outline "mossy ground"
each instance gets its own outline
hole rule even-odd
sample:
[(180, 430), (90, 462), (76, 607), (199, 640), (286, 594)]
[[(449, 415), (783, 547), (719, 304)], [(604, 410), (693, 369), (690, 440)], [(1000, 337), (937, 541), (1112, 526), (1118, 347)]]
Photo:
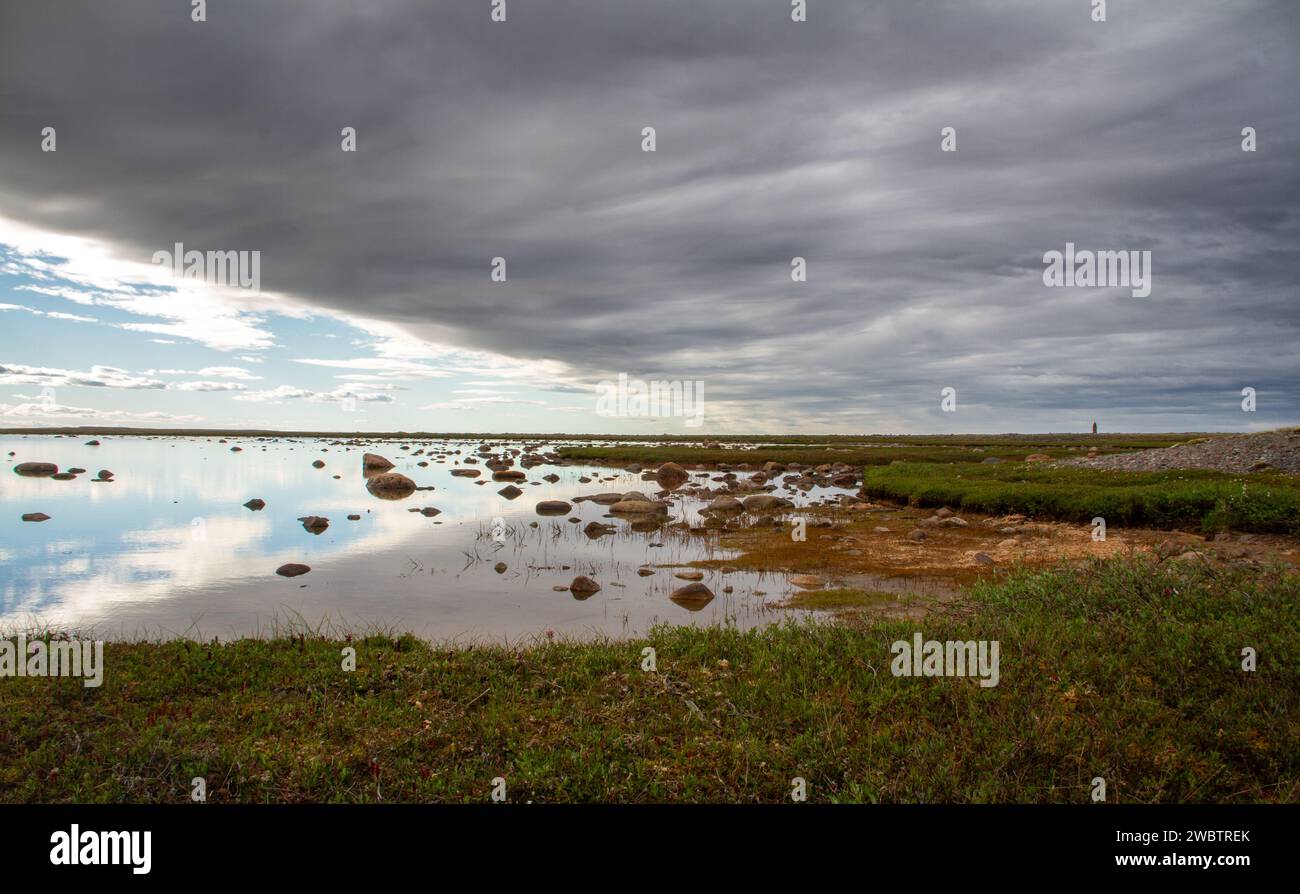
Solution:
[(908, 463), (864, 470), (864, 492), (872, 498), (892, 500), (925, 507), (940, 506), (995, 515), (1021, 513), (1035, 517), (1084, 522), (1100, 516), (1111, 526), (1119, 525), (1190, 529), (1211, 532), (1228, 529), (1259, 533), (1300, 534), (1300, 476), (1273, 473), (1231, 474), (1202, 470), (1151, 472), (1110, 471), (1030, 464), (987, 465), (969, 462), (960, 464)]
[[(181, 641), (108, 644), (104, 685), (93, 690), (72, 679), (0, 678), (0, 798), (7, 801), (187, 801), (194, 776), (206, 779), (209, 801), (485, 801), (497, 776), (505, 779), (509, 801), (784, 801), (796, 776), (806, 779), (810, 801), (1087, 802), (1093, 777), (1107, 779), (1108, 800), (1128, 802), (1293, 801), (1300, 797), (1300, 578), (1289, 572), (1139, 560), (1092, 562), (1082, 568), (1027, 572), (975, 585), (967, 599), (932, 611), (922, 622), (873, 619), (851, 624), (787, 624), (743, 633), (732, 629), (664, 628), (636, 641), (540, 642), (527, 648), (443, 648), (409, 637), (375, 636), (351, 642), (308, 636), (209, 644)], [(890, 644), (918, 630), (933, 639), (999, 640), (1001, 684), (986, 689), (970, 678), (904, 678), (890, 674)], [(341, 669), (341, 648), (357, 648), (356, 671)], [(1258, 654), (1258, 670), (1242, 670), (1244, 647)], [(642, 670), (646, 647), (656, 649), (656, 671)]]

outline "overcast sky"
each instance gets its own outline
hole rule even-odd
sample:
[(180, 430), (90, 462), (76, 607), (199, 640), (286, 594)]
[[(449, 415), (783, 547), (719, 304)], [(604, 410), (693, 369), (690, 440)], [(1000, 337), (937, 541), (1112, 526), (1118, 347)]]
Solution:
[[(809, 1), (806, 23), (792, 22), (789, 0), (508, 0), (506, 22), (491, 22), (492, 0), (212, 0), (205, 22), (192, 22), (189, 0), (7, 1), (0, 5), (0, 425), (115, 423), (350, 429), (618, 432), (947, 432), (1107, 430), (1242, 430), (1300, 423), (1300, 4), (1292, 0), (1110, 0), (1105, 23), (1092, 21), (1093, 0)], [(1152, 294), (1136, 299), (1129, 289), (1045, 287), (1043, 254), (1077, 248), (1151, 251)], [(703, 426), (677, 418), (599, 417), (596, 388), (616, 376), (703, 383)], [(175, 281), (150, 260), (179, 241), (188, 249), (260, 251), (260, 292)], [(807, 282), (791, 281), (793, 257), (807, 259)], [(1243, 387), (1257, 389), (1257, 412), (1241, 411)], [(1255, 127), (1258, 151), (1242, 151), (1242, 128)], [(342, 128), (355, 127), (357, 152), (342, 151)], [(957, 389), (956, 412), (940, 409), (944, 387)], [(507, 282), (489, 278), (496, 256), (506, 258)], [(957, 152), (942, 151), (942, 128), (955, 128)], [(56, 152), (42, 152), (44, 127), (55, 127)], [(643, 152), (644, 127), (655, 127), (655, 152)]]

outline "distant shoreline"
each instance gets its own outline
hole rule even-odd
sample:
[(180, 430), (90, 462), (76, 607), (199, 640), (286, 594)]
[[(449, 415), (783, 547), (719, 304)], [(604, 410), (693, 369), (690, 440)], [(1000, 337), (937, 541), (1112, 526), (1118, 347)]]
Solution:
[(1221, 436), (1248, 433), (1233, 431), (1209, 432), (1054, 432), (927, 434), (836, 434), (802, 435), (755, 433), (719, 435), (685, 434), (596, 434), (557, 432), (481, 432), (393, 431), (334, 431), (208, 428), (149, 428), (98, 426), (75, 426), (71, 427), (0, 427), (0, 435), (79, 435), (214, 437), (283, 437), (395, 439), (464, 439), (483, 438), (521, 440), (576, 439), (597, 440), (744, 443), (759, 441), (799, 443), (846, 442), (866, 442), (951, 443), (965, 440), (996, 444), (997, 439), (1045, 438), (1097, 440), (1157, 436), (1170, 439)]

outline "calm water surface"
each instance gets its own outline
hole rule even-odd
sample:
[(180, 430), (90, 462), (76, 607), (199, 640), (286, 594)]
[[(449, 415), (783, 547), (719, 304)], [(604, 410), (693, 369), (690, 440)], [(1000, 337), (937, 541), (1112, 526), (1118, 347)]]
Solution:
[[(638, 533), (624, 520), (607, 518), (607, 506), (584, 501), (562, 516), (538, 516), (537, 501), (636, 489), (653, 497), (659, 485), (610, 468), (543, 465), (528, 469), (522, 497), (506, 500), (479, 459), (480, 481), (450, 475), (484, 442), (370, 442), (365, 446), (336, 445), (331, 440), (101, 437), (101, 446), (86, 446), (84, 437), (10, 436), (0, 439), (0, 454), (8, 463), (0, 477), (0, 629), (47, 625), (110, 637), (157, 636), (233, 637), (268, 633), (277, 624), (300, 622), (358, 630), (374, 624), (440, 640), (517, 640), (549, 629), (563, 635), (638, 635), (657, 622), (753, 627), (792, 616), (774, 606), (792, 591), (782, 576), (705, 571), (705, 581), (717, 598), (696, 612), (667, 598), (683, 582), (667, 567), (639, 577), (637, 567), (725, 557), (714, 538), (666, 528)], [(379, 500), (366, 490), (360, 456), (367, 450), (383, 454), (424, 489), (400, 500)], [(23, 461), (44, 461), (88, 470), (71, 481), (17, 475), (9, 469)], [(579, 574), (592, 576), (603, 588), (585, 601), (552, 589)], [(671, 518), (696, 522), (702, 502), (686, 496), (675, 502)], [(618, 533), (591, 540), (582, 528), (593, 519), (614, 524)], [(289, 562), (310, 564), (312, 572), (294, 579), (277, 576), (274, 569)], [(310, 515), (326, 516), (331, 524), (322, 534), (312, 534), (297, 519)], [(101, 468), (115, 473), (111, 484), (91, 481)], [(22, 522), (22, 513), (47, 513), (48, 522)], [(260, 512), (242, 507), (252, 497), (267, 502)], [(441, 510), (432, 518), (410, 510), (425, 507)], [(499, 447), (523, 447), (521, 442), (492, 441)]]

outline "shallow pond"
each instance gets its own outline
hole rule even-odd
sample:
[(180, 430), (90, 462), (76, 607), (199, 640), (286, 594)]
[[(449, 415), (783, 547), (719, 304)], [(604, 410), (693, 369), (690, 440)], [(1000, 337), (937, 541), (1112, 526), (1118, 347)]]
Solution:
[[(677, 605), (668, 595), (687, 582), (674, 578), (674, 565), (724, 556), (714, 537), (665, 527), (640, 532), (596, 502), (573, 503), (571, 511), (554, 517), (537, 514), (536, 503), (610, 491), (656, 493), (659, 485), (622, 470), (592, 466), (541, 464), (529, 469), (519, 497), (507, 500), (477, 454), (482, 441), (376, 441), (342, 444), (330, 439), (158, 437), (99, 437), (99, 446), (87, 446), (88, 437), (6, 436), (0, 442), (8, 465), (0, 478), (0, 629), (46, 626), (112, 637), (160, 636), (231, 637), (260, 634), (291, 623), (361, 632), (376, 626), (439, 640), (512, 641), (551, 631), (564, 636), (643, 634), (655, 622), (753, 627), (793, 615), (774, 606), (792, 591), (782, 576), (706, 570), (703, 582), (716, 596), (703, 607)], [(379, 499), (367, 490), (361, 459), (366, 450), (381, 454), (424, 489), (397, 500)], [(19, 475), (9, 469), (29, 460), (88, 470), (71, 481)], [(702, 501), (678, 495), (669, 518), (697, 523)], [(585, 600), (560, 590), (581, 573), (598, 581), (602, 589)], [(590, 520), (611, 523), (615, 532), (592, 539), (583, 530)], [(304, 563), (312, 571), (289, 579), (275, 573), (285, 563)], [(312, 534), (298, 519), (324, 515), (329, 527)], [(523, 448), (525, 442), (493, 440), (494, 452)], [(481, 469), (478, 479), (452, 476), (457, 467)], [(825, 498), (832, 490), (796, 495), (799, 503)], [(48, 514), (46, 522), (21, 521), (23, 513)], [(266, 501), (260, 512), (242, 506), (253, 497)], [(112, 482), (94, 481), (100, 469), (112, 470)], [(440, 510), (431, 517), (412, 510), (426, 507)]]

